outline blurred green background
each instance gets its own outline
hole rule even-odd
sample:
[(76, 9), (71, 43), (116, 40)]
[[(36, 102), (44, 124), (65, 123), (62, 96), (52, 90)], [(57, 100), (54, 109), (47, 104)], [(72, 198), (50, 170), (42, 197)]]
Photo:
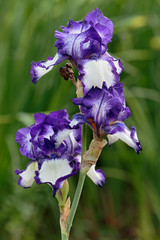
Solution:
[[(112, 42), (108, 46), (109, 52), (122, 60), (125, 70), (121, 76), (121, 81), (126, 85), (124, 89), (127, 103), (133, 115), (125, 122), (129, 127), (136, 126), (139, 138), (144, 150), (138, 155), (124, 143), (119, 141), (110, 147), (105, 147), (98, 163), (98, 167), (103, 169), (107, 176), (107, 181), (104, 188), (99, 188), (87, 178), (71, 234), (71, 240), (119, 240), (123, 239), (146, 240), (160, 240), (160, 234), (160, 141), (160, 28), (160, 0), (100, 0), (78, 0), (74, 1), (68, 0), (9, 0), (1, 1), (0, 16), (1, 20), (0, 39), (0, 240), (60, 240), (59, 215), (56, 198), (52, 198), (52, 193), (50, 187), (46, 185), (38, 185), (34, 184), (32, 188), (25, 190), (17, 185), (18, 178), (14, 172), (16, 168), (24, 169), (29, 160), (20, 155), (18, 146), (15, 142), (15, 134), (18, 129), (33, 123), (33, 112), (46, 112), (66, 108), (71, 116), (79, 109), (71, 103), (71, 99), (76, 97), (74, 88), (70, 82), (65, 82), (58, 73), (59, 67), (64, 65), (64, 63), (56, 67), (35, 85), (31, 83), (30, 73), (31, 61), (45, 60), (48, 56), (52, 56), (56, 53), (54, 33), (55, 30), (60, 30), (60, 25), (66, 25), (69, 19), (76, 20), (82, 20), (88, 12), (97, 7), (114, 22), (114, 34)], [(70, 194), (72, 198), (77, 182), (77, 176), (70, 178)], [(91, 134), (88, 129), (88, 144), (91, 139)]]

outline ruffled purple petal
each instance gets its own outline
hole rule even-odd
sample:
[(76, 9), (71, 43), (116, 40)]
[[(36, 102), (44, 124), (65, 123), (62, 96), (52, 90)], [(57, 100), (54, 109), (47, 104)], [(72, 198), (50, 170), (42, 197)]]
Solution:
[(53, 159), (44, 159), (39, 161), (38, 164), (38, 171), (36, 171), (36, 173), (35, 180), (37, 184), (47, 183), (52, 187), (53, 191), (53, 195), (55, 195), (57, 190), (61, 188), (65, 179), (69, 178), (71, 176), (76, 174), (79, 169), (79, 163), (76, 163), (76, 161), (69, 161), (68, 159), (60, 158), (55, 158)]
[(106, 177), (103, 171), (103, 170), (100, 169), (96, 170), (95, 169), (95, 165), (93, 165), (87, 173), (87, 176), (97, 185), (101, 187), (103, 187), (106, 182)]
[(68, 154), (72, 156), (76, 156), (77, 154), (81, 154), (81, 129), (77, 129), (79, 130), (73, 130), (69, 135), (64, 141), (65, 146), (66, 144), (66, 148), (67, 154)]
[(54, 150), (54, 144), (52, 144), (51, 139), (54, 134), (53, 126), (42, 123), (39, 123), (41, 124), (38, 124), (32, 128), (31, 133), (32, 138), (31, 141), (33, 145), (34, 152), (37, 159), (40, 159), (45, 157), (50, 156), (50, 155)]
[(106, 53), (102, 55), (101, 58), (103, 60), (107, 61), (111, 61), (115, 68), (116, 68), (116, 72), (119, 74), (121, 74), (124, 69), (124, 68), (121, 61), (119, 60), (121, 59), (117, 59), (113, 57), (107, 52), (104, 52)]
[(64, 55), (68, 55), (77, 65), (78, 59), (89, 58), (92, 54), (96, 54), (97, 58), (102, 52), (101, 39), (99, 35), (96, 30), (92, 27), (91, 27), (85, 31), (78, 34), (56, 32), (55, 37), (58, 38), (58, 39), (55, 45), (58, 49), (58, 52)]
[(69, 125), (71, 121), (70, 122), (68, 114), (65, 108), (64, 110), (60, 110), (58, 111), (52, 112), (48, 115), (43, 114), (39, 113), (34, 114), (35, 120), (37, 124), (33, 127), (32, 127), (31, 131), (32, 141), (36, 141), (39, 139), (43, 141), (44, 139), (45, 138), (50, 139), (54, 134), (58, 132), (58, 130), (62, 130), (66, 128), (68, 129), (69, 128), (70, 130), (70, 126)]
[(123, 89), (123, 85), (121, 84), (116, 85), (116, 88), (112, 87), (111, 86), (108, 90), (105, 85), (106, 84), (104, 84), (102, 89), (98, 88), (98, 87), (90, 89), (87, 93), (83, 98), (79, 98), (73, 99), (73, 103), (76, 105), (80, 105), (82, 114), (84, 115), (84, 118), (91, 128), (99, 137), (104, 134), (104, 132), (103, 128), (113, 122), (119, 119), (124, 119), (128, 117), (129, 117), (130, 113), (129, 108), (125, 107), (124, 106), (124, 99), (122, 96), (121, 89)]
[(25, 188), (30, 188), (32, 185), (34, 181), (35, 173), (35, 171), (39, 170), (38, 169), (38, 165), (37, 161), (31, 161), (27, 166), (26, 170), (21, 170), (17, 169), (15, 172), (16, 174), (20, 176), (18, 180), (18, 185), (19, 185)]
[(40, 113), (34, 113), (34, 115), (35, 123), (38, 124), (44, 122), (46, 117), (46, 114)]
[[(31, 137), (32, 137), (31, 141), (33, 145), (35, 155), (36, 155), (37, 159), (42, 159), (47, 157), (48, 156), (49, 158), (54, 151), (56, 153), (61, 156), (64, 151), (68, 151), (66, 146), (65, 148), (64, 143), (64, 142), (72, 132), (78, 132), (80, 137), (82, 135), (80, 134), (81, 128), (79, 124), (79, 122), (83, 120), (80, 120), (80, 116), (73, 120), (69, 120), (69, 117), (66, 110), (64, 109), (65, 110), (60, 110), (56, 112), (53, 112), (48, 115), (37, 114), (35, 115), (37, 123), (31, 130)], [(78, 141), (76, 140), (74, 139), (74, 141)]]
[[(58, 52), (61, 54), (69, 56), (72, 58), (73, 52), (73, 45), (74, 47), (76, 40), (78, 44), (77, 38), (81, 36), (81, 32), (82, 33), (86, 31), (91, 27), (87, 22), (81, 21), (75, 21), (69, 20), (67, 27), (61, 26), (63, 32), (55, 31), (55, 38), (57, 38), (58, 39), (55, 44), (55, 47), (57, 47)], [(82, 34), (82, 38), (84, 38), (83, 36)]]
[(96, 9), (87, 14), (86, 18), (85, 16), (85, 21), (87, 21), (91, 26), (95, 28), (95, 29), (101, 37), (102, 41), (102, 42), (105, 46), (109, 41), (110, 43), (113, 33), (113, 24), (111, 20), (104, 16), (103, 17), (103, 13), (97, 8)]
[(22, 155), (23, 155), (30, 159), (35, 159), (35, 154), (34, 156), (33, 149), (31, 141), (30, 143), (31, 137), (30, 133), (33, 126), (32, 124), (32, 126), (24, 128), (19, 129), (16, 134), (16, 142), (20, 144), (20, 149), (19, 149)]
[(90, 27), (88, 30), (78, 35), (74, 42), (73, 46), (72, 47), (72, 58), (77, 62), (79, 58), (80, 59), (89, 58), (94, 54), (98, 57), (101, 53), (101, 39), (100, 37), (93, 27)]
[(55, 44), (55, 47), (57, 47), (58, 52), (63, 55), (67, 55), (68, 57), (70, 56), (71, 58), (72, 54), (72, 49), (75, 41), (77, 37), (77, 34), (68, 33), (64, 33), (57, 31), (55, 33), (55, 37), (58, 39)]
[(81, 21), (75, 22), (71, 20), (70, 19), (68, 26), (66, 27), (62, 26), (61, 29), (62, 27), (63, 32), (56, 31), (54, 36), (58, 39), (55, 44), (60, 54), (69, 56), (75, 63), (77, 65), (78, 58), (79, 59), (90, 58), (93, 54), (97, 56), (98, 57), (103, 54), (104, 54), (107, 49), (107, 43), (111, 41), (112, 36), (113, 32), (113, 25), (112, 21), (102, 15), (104, 14), (97, 9), (95, 9), (86, 16), (84, 21), (79, 22)]
[[(107, 43), (111, 41), (112, 36), (113, 32), (113, 24), (111, 20), (104, 16), (103, 16), (102, 12), (96, 9), (91, 12), (85, 17), (84, 21), (79, 21), (75, 22), (70, 20), (67, 27), (61, 26), (63, 32), (56, 31), (55, 36), (57, 40), (54, 47), (57, 47), (57, 53), (54, 58), (48, 57), (47, 61), (33, 62), (31, 69), (31, 75), (34, 85), (41, 77), (52, 69), (54, 65), (58, 64), (64, 60), (69, 59), (79, 68), (79, 60), (86, 59), (93, 59), (93, 57), (97, 59), (105, 53), (107, 49)], [(115, 70), (110, 69), (109, 65), (106, 64), (107, 71), (112, 72), (112, 74), (115, 75), (113, 72)], [(117, 63), (113, 64), (114, 60), (112, 58), (112, 67), (116, 68)], [(113, 81), (114, 76), (110, 76), (109, 81)]]
[(64, 125), (66, 125), (64, 124), (69, 125), (70, 123), (69, 116), (66, 110), (67, 109), (62, 109), (64, 110), (60, 110), (53, 112), (52, 112), (46, 117), (45, 122), (45, 123), (54, 127)]
[(110, 145), (115, 142), (119, 139), (120, 139), (126, 143), (126, 144), (135, 149), (135, 150), (139, 155), (139, 151), (143, 150), (140, 144), (140, 140), (139, 142), (137, 135), (135, 126), (134, 128), (133, 126), (130, 131), (127, 126), (122, 122), (116, 122), (109, 126), (104, 127), (104, 129), (107, 135), (109, 142)]
[(69, 57), (65, 56), (64, 56), (58, 53), (57, 53), (54, 58), (50, 57), (47, 58), (47, 61), (33, 62), (31, 68), (31, 72), (30, 70), (32, 81), (35, 85), (40, 78), (51, 70), (52, 70), (53, 66), (56, 65), (65, 60)]

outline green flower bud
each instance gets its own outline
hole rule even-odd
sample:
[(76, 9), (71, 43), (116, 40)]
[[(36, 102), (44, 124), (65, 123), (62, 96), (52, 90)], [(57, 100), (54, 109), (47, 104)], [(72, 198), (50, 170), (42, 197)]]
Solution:
[(56, 196), (57, 199), (60, 207), (63, 209), (65, 205), (67, 198), (69, 190), (69, 184), (67, 180), (66, 179), (62, 187), (62, 188), (57, 191)]

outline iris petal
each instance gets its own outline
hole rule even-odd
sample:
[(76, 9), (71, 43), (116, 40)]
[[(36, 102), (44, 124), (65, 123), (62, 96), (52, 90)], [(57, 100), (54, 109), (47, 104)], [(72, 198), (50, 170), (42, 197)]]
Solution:
[(103, 187), (106, 182), (106, 177), (104, 173), (101, 169), (95, 170), (95, 165), (92, 165), (92, 166), (88, 172), (87, 171), (87, 176), (97, 185), (101, 187)]
[(108, 126), (114, 121), (125, 119), (130, 116), (130, 112), (128, 107), (125, 107), (125, 101), (123, 93), (123, 84), (118, 83), (118, 84), (113, 87), (107, 88), (103, 82), (103, 88), (101, 89), (97, 87), (90, 89), (87, 93), (83, 98), (77, 98), (72, 100), (75, 105), (80, 105), (80, 108), (85, 120), (86, 121), (97, 136), (101, 137), (101, 135), (105, 135), (103, 128), (106, 126)]
[(115, 68), (116, 68), (116, 72), (119, 74), (121, 74), (124, 68), (121, 61), (119, 60), (121, 59), (117, 59), (113, 57), (107, 52), (105, 52), (101, 57), (101, 59), (107, 61), (111, 61)]
[(41, 77), (50, 71), (51, 71), (54, 66), (67, 59), (69, 57), (60, 54), (58, 53), (57, 53), (54, 58), (50, 57), (47, 58), (47, 61), (33, 62), (32, 64), (30, 73), (31, 73), (32, 82), (35, 84)]
[(135, 127), (132, 127), (131, 130), (122, 122), (118, 122), (120, 121), (114, 123), (110, 126), (106, 126), (104, 129), (105, 131), (108, 135), (107, 135), (109, 142), (109, 144), (111, 144), (115, 142), (119, 139), (120, 139), (124, 142), (131, 147), (135, 149), (135, 150), (139, 155), (139, 151), (143, 150), (142, 149), (141, 144), (140, 146), (140, 141), (139, 141), (137, 136), (136, 129)]
[(34, 181), (35, 173), (36, 170), (37, 172), (38, 168), (38, 163), (35, 161), (31, 161), (28, 165), (26, 169), (27, 170), (22, 170), (22, 171), (18, 169), (14, 172), (21, 177), (19, 178), (18, 183), (18, 184), (23, 187), (26, 188), (30, 188), (32, 185)]
[(19, 150), (20, 150), (21, 154), (25, 156), (30, 159), (35, 159), (35, 158), (32, 147), (32, 143), (30, 142), (31, 138), (30, 132), (32, 127), (31, 125), (30, 127), (22, 128), (17, 131), (16, 136), (16, 142), (20, 144), (20, 146), (21, 146)]
[(93, 87), (98, 87), (102, 89), (104, 81), (106, 84), (107, 88), (108, 88), (115, 85), (119, 80), (119, 76), (114, 65), (113, 66), (112, 62), (99, 59), (97, 60), (91, 60), (84, 63), (83, 68), (84, 74), (80, 77), (82, 82), (84, 86), (84, 94), (85, 94)]
[(110, 43), (113, 33), (113, 24), (111, 20), (104, 16), (103, 17), (103, 13), (97, 8), (96, 9), (92, 11), (85, 17), (85, 21), (87, 21), (92, 26), (93, 26), (98, 33), (101, 37), (102, 38), (102, 42), (105, 46), (109, 41)]
[(36, 175), (35, 180), (37, 184), (47, 183), (52, 187), (53, 191), (53, 195), (55, 195), (56, 191), (62, 187), (64, 180), (73, 175), (77, 173), (77, 167), (76, 163), (72, 165), (67, 159), (61, 158), (54, 158), (52, 159), (44, 159), (38, 162), (38, 171), (36, 171)]

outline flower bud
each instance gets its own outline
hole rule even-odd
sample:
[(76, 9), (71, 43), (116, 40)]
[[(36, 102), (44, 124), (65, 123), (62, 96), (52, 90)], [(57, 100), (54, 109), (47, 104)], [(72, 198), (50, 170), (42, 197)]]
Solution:
[(60, 207), (63, 208), (64, 208), (66, 200), (68, 195), (69, 189), (69, 184), (67, 180), (65, 180), (63, 185), (62, 188), (57, 191), (56, 196), (57, 199)]

